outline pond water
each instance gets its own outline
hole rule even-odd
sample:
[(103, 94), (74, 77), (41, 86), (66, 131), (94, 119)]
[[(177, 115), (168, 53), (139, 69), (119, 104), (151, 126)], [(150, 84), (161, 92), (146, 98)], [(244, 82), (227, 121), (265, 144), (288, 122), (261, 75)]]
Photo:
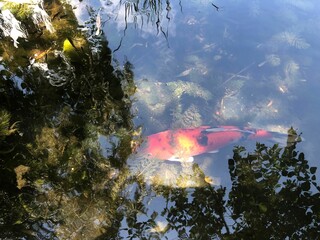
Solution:
[[(250, 1), (239, 0), (221, 1), (144, 1), (146, 9), (140, 1), (101, 1), (72, 1), (76, 22), (64, 29), (61, 22), (65, 19), (62, 8), (58, 1), (53, 1), (49, 13), (53, 23), (59, 18), (60, 25), (52, 24), (61, 35), (55, 39), (47, 32), (30, 39), (47, 59), (39, 61), (40, 57), (29, 58), (30, 64), (22, 60), (21, 55), (30, 56), (31, 48), (21, 39), (18, 48), (5, 49), (2, 43), (2, 57), (0, 90), (2, 106), (12, 117), (9, 137), (1, 139), (0, 162), (3, 183), (1, 208), (15, 207), (22, 213), (14, 218), (15, 210), (7, 210), (0, 218), (0, 231), (10, 225), (0, 238), (31, 239), (254, 239), (287, 239), (312, 238), (320, 233), (318, 173), (314, 167), (318, 167), (320, 86), (318, 64), (320, 60), (320, 20), (318, 3), (312, 0)], [(145, 153), (147, 136), (168, 130), (182, 133), (181, 146), (207, 145), (211, 134), (224, 133), (231, 136), (220, 149), (206, 147), (200, 154), (184, 149), (174, 157), (181, 157), (183, 162), (160, 160)], [(174, 136), (159, 138), (160, 152), (179, 146)], [(258, 140), (266, 145), (257, 145), (251, 134), (256, 134), (256, 129), (264, 129), (272, 134), (271, 138)], [(185, 129), (198, 128), (207, 125), (198, 135), (188, 135)], [(252, 156), (233, 148), (238, 145), (244, 147)], [(292, 127), (290, 134), (294, 142), (287, 141), (287, 132)], [(16, 59), (17, 65), (12, 66), (11, 54)], [(270, 147), (279, 143), (270, 152), (263, 147)], [(58, 51), (59, 42), (63, 43), (63, 51)], [(299, 143), (294, 131), (303, 138)], [(16, 185), (17, 189), (10, 191), (8, 187)], [(193, 156), (193, 162), (183, 161)], [(45, 43), (50, 38), (53, 44)], [(215, 141), (224, 142), (220, 137)]]
[[(303, 134), (304, 141), (300, 145), (301, 151), (305, 152), (311, 165), (318, 166), (317, 142), (319, 130), (319, 125), (315, 123), (318, 115), (317, 106), (319, 102), (316, 92), (319, 87), (316, 62), (319, 56), (317, 37), (318, 33), (317, 16), (315, 10), (314, 1), (289, 1), (231, 1), (217, 3), (219, 12), (210, 1), (172, 2), (170, 11), (162, 13), (159, 29), (155, 23), (147, 23), (147, 16), (142, 14), (134, 18), (130, 15), (125, 26), (124, 6), (119, 10), (112, 5), (105, 10), (105, 18), (116, 10), (117, 18), (106, 21), (104, 28), (112, 49), (117, 49), (121, 42), (121, 47), (114, 53), (114, 57), (119, 60), (127, 58), (134, 66), (135, 79), (138, 86), (134, 105), (138, 112), (133, 122), (142, 125), (144, 135), (174, 128), (207, 125), (215, 126), (223, 125), (249, 126), (285, 133), (291, 126)], [(227, 173), (226, 160), (232, 152), (228, 149), (221, 154), (201, 156), (197, 160), (214, 162), (218, 159), (226, 163), (214, 163), (210, 168), (213, 175), (221, 177), (222, 182), (227, 178), (221, 173)], [(187, 83), (193, 83), (192, 87), (197, 93), (183, 89), (178, 96), (165, 96), (171, 94), (169, 85), (173, 85), (177, 88), (185, 88)]]

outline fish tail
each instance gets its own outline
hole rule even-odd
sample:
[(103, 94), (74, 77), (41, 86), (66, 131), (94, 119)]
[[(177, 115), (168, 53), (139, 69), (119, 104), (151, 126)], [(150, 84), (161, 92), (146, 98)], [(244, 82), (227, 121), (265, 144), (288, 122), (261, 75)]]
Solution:
[(249, 140), (267, 139), (270, 139), (274, 137), (273, 133), (262, 129), (258, 129), (256, 130), (252, 130), (252, 132), (248, 137)]
[(300, 141), (304, 141), (303, 137), (297, 136), (293, 138), (291, 137), (290, 139), (290, 133), (288, 136), (288, 133), (284, 133), (268, 131), (262, 129), (258, 129), (254, 130), (250, 129), (251, 133), (248, 137), (247, 135), (247, 139), (252, 140), (266, 140), (271, 141), (277, 143), (281, 146), (287, 146), (287, 144), (290, 144), (295, 143)]

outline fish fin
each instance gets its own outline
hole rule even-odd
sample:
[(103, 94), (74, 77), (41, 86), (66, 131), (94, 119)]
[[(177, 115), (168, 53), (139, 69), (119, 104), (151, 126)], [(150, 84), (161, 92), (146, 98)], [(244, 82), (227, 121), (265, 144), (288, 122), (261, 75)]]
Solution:
[(183, 162), (193, 162), (194, 160), (194, 158), (192, 157), (184, 158), (182, 159), (178, 157), (174, 156), (173, 156), (168, 159), (166, 160), (170, 161)]
[[(217, 128), (208, 128), (203, 131), (208, 132), (220, 132), (228, 130), (220, 127), (215, 127)], [(231, 130), (229, 129), (228, 129), (229, 131)]]
[(218, 153), (220, 151), (218, 150), (214, 150), (209, 152), (207, 153)]
[(194, 160), (194, 158), (192, 157), (188, 157), (190, 158), (187, 158), (185, 162), (193, 162)]
[(215, 132), (228, 132), (232, 131), (244, 133), (250, 134), (254, 134), (254, 131), (252, 131), (248, 129), (242, 129), (235, 127), (231, 126), (227, 126), (225, 127), (220, 127), (208, 128), (203, 131), (206, 132), (210, 132), (208, 133)]

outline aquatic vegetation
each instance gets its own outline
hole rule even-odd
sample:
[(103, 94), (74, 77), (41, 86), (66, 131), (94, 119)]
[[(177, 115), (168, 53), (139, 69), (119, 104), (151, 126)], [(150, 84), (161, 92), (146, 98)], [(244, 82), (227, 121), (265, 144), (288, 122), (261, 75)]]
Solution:
[(12, 2), (9, 0), (10, 1), (5, 1), (5, 3), (1, 3), (2, 6), (1, 7), (2, 10), (8, 10), (15, 16), (20, 20), (24, 20), (28, 18), (32, 13), (32, 8), (29, 7), (29, 4), (25, 3), (17, 3), (13, 1)]
[(173, 188), (194, 188), (206, 186), (211, 183), (208, 183), (208, 177), (204, 175), (203, 171), (199, 167), (197, 164), (192, 164), (187, 166), (185, 165), (176, 165), (165, 163), (160, 163), (157, 169), (151, 173), (147, 171), (141, 173), (145, 181), (151, 185), (156, 188), (163, 186)]
[(270, 99), (264, 99), (256, 103), (256, 105), (252, 107), (252, 111), (256, 113), (255, 114), (253, 120), (254, 123), (258, 123), (263, 125), (271, 120), (276, 120), (282, 115), (283, 117), (286, 113), (286, 109), (281, 108), (282, 104), (282, 101), (279, 99), (274, 98)]
[(227, 24), (224, 28), (223, 34), (222, 35), (224, 39), (228, 40), (232, 40), (233, 38), (232, 34), (230, 32), (229, 27)]
[(16, 173), (17, 183), (17, 188), (20, 189), (26, 186), (27, 182), (25, 178), (23, 177), (28, 171), (29, 173), (30, 167), (22, 165), (20, 165), (14, 169), (15, 173)]
[(313, 3), (313, 2), (301, 0), (283, 0), (284, 2), (301, 10), (306, 11), (314, 8), (315, 7)]
[(310, 47), (310, 45), (306, 40), (295, 33), (293, 32), (285, 31), (273, 36), (273, 42), (274, 42), (278, 44), (285, 44), (289, 46), (294, 47), (298, 49), (306, 49)]
[(240, 121), (239, 117), (240, 118), (244, 116), (244, 115), (248, 114), (248, 112), (246, 108), (246, 104), (245, 104), (241, 101), (241, 97), (239, 94), (235, 94), (231, 96), (226, 96), (222, 98), (222, 99), (218, 105), (217, 109), (219, 117), (226, 121), (227, 120), (231, 120), (231, 119)]
[(225, 82), (224, 86), (225, 88), (225, 96), (231, 96), (236, 94), (240, 92), (242, 88), (245, 84), (245, 80), (239, 79), (234, 79), (231, 81)]
[[(185, 59), (186, 65), (184, 70), (175, 77), (179, 78), (187, 77), (189, 78), (191, 82), (199, 83), (200, 82), (208, 75), (209, 69), (205, 61), (195, 54), (196, 51), (191, 53), (194, 53), (190, 55)], [(216, 47), (213, 45), (205, 45), (207, 51), (210, 51), (210, 47)], [(204, 49), (200, 50), (203, 51)]]
[(258, 67), (261, 67), (267, 63), (271, 65), (272, 66), (276, 66), (280, 65), (281, 61), (279, 56), (275, 54), (268, 54), (270, 55), (266, 55), (265, 59), (266, 60), (258, 64)]
[(11, 37), (14, 42), (14, 46), (17, 48), (19, 43), (18, 40), (18, 38), (27, 38), (27, 32), (21, 26), (21, 22), (17, 20), (11, 12), (7, 9), (8, 10), (3, 10), (0, 14), (0, 20), (4, 23), (0, 25), (0, 29), (2, 30), (4, 36), (8, 36)]
[(109, 208), (108, 211), (100, 211), (104, 208), (105, 204), (103, 201), (93, 201), (89, 198), (73, 196), (75, 197), (62, 196), (61, 203), (62, 206), (60, 211), (63, 216), (65, 216), (64, 221), (71, 223), (67, 225), (61, 225), (56, 228), (56, 233), (59, 238), (64, 239), (76, 239), (83, 238), (88, 239), (92, 239), (100, 236), (101, 234), (106, 232), (106, 228), (112, 224), (111, 220), (115, 210)]
[(296, 78), (300, 68), (298, 63), (293, 60), (289, 60), (286, 64), (284, 68), (285, 79), (286, 78), (291, 79)]
[(180, 174), (179, 173), (181, 170), (181, 166), (172, 165), (164, 163), (160, 165), (159, 171), (155, 172), (156, 173), (152, 176), (151, 177), (151, 183), (156, 186), (162, 185), (165, 186), (173, 187), (177, 186), (177, 179)]
[(207, 101), (211, 99), (212, 98), (212, 94), (207, 90), (203, 88), (199, 85), (197, 83), (191, 82), (186, 82), (179, 80), (178, 81), (172, 82), (168, 82), (167, 84), (168, 88), (172, 91), (174, 97), (178, 99), (179, 98), (184, 94), (186, 94), (193, 97), (198, 97), (202, 99)]
[[(130, 156), (132, 157), (128, 160), (128, 164), (130, 171), (130, 175), (133, 177), (141, 178), (144, 182), (156, 188), (163, 186), (174, 188), (187, 188), (200, 187), (205, 186), (209, 184), (216, 184), (218, 183), (217, 179), (207, 176), (202, 172), (206, 169), (203, 169), (196, 164), (192, 163), (173, 164), (163, 161), (147, 156), (145, 156), (138, 151), (136, 155)], [(143, 148), (143, 144), (141, 147)], [(202, 167), (206, 167), (205, 165)]]
[(183, 112), (182, 113), (181, 105), (177, 105), (177, 108), (173, 110), (173, 120), (172, 127), (173, 129), (184, 128), (188, 128), (201, 126), (203, 124), (201, 114), (198, 108), (198, 107), (193, 104), (192, 104)]
[(194, 25), (199, 23), (199, 20), (196, 19), (195, 16), (187, 16), (184, 21), (187, 25)]
[[(178, 80), (178, 81), (164, 83), (145, 80), (141, 80), (138, 84), (135, 98), (139, 101), (136, 103), (139, 108), (139, 116), (150, 116), (144, 120), (152, 126), (157, 126), (158, 131), (164, 130), (168, 128), (168, 126), (198, 126), (202, 124), (201, 116), (202, 112), (194, 106), (184, 106), (182, 109), (181, 100), (182, 97), (193, 97), (200, 101), (209, 101), (212, 97), (211, 92), (205, 89), (196, 83)], [(160, 122), (158, 116), (163, 116), (171, 114), (173, 120), (169, 120), (166, 122), (165, 116)]]
[(147, 80), (143, 80), (139, 82), (135, 96), (139, 101), (140, 102), (144, 103), (144, 106), (152, 113), (156, 115), (162, 114), (165, 110), (168, 104), (173, 100), (173, 96), (172, 96), (169, 88), (163, 83), (154, 82)]
[[(221, 97), (221, 101), (217, 102), (215, 114), (212, 116), (219, 122), (233, 119), (236, 120), (240, 120), (240, 116), (245, 118), (251, 115), (247, 109), (248, 107), (242, 95), (243, 94), (241, 90), (245, 86), (246, 80), (241, 79), (239, 74), (232, 74), (232, 76), (223, 82), (220, 86), (224, 88), (224, 93)], [(247, 75), (242, 77), (247, 78)]]
[[(18, 3), (8, 0), (5, 4), (1, 3), (3, 11), (0, 14), (0, 18), (4, 21), (0, 28), (3, 32), (5, 36), (10, 36), (14, 41), (14, 46), (17, 47), (18, 43), (17, 38), (27, 38), (28, 36), (26, 29), (22, 29), (21, 22), (22, 21), (26, 21), (29, 17), (32, 20), (34, 25), (38, 27), (42, 24), (44, 24), (47, 30), (51, 33), (55, 32), (50, 19), (50, 18), (46, 11), (43, 8), (43, 1), (34, 2), (30, 1), (31, 2)], [(20, 21), (13, 16), (17, 16), (21, 21)]]
[(147, 157), (142, 155), (133, 155), (133, 157), (129, 159), (128, 160), (128, 164), (130, 167), (130, 172), (132, 176), (136, 176), (139, 177), (141, 176), (148, 181), (156, 172), (159, 168), (162, 163), (158, 159), (150, 158)]
[[(82, 31), (84, 27), (78, 25), (70, 5), (56, 1), (43, 5), (50, 16), (55, 32), (45, 31), (43, 22), (36, 27), (30, 17), (25, 20), (28, 39), (16, 48), (9, 38), (3, 38), (0, 45), (1, 61), (1, 87), (0, 96), (2, 107), (11, 111), (0, 111), (0, 124), (1, 158), (0, 165), (1, 197), (8, 194), (8, 199), (18, 199), (18, 201), (7, 200), (11, 205), (11, 217), (1, 209), (0, 219), (2, 223), (13, 226), (22, 222), (21, 231), (13, 236), (20, 234), (26, 229), (32, 234), (36, 232), (40, 238), (50, 238), (75, 239), (84, 233), (90, 238), (95, 238), (102, 234), (106, 228), (111, 227), (115, 214), (112, 201), (118, 201), (119, 197), (124, 189), (129, 176), (124, 166), (126, 160), (135, 146), (139, 144), (139, 138), (133, 128), (131, 107), (135, 86), (133, 79), (132, 65), (126, 61), (119, 67), (111, 66), (111, 51), (104, 36), (99, 36), (88, 42), (90, 30)], [(114, 135), (119, 138), (118, 144), (110, 148), (111, 154), (107, 158), (103, 157), (98, 138), (99, 134)], [(15, 135), (17, 124), (12, 123), (10, 119), (19, 120), (22, 131)], [(104, 211), (106, 204), (110, 204), (108, 213)], [(102, 201), (98, 205), (99, 199), (108, 199), (108, 202)]]
[(8, 111), (4, 110), (0, 110), (0, 143), (8, 136), (14, 133), (18, 130), (17, 127), (17, 122), (10, 125), (11, 115)]
[(284, 65), (283, 69), (283, 73), (271, 76), (271, 80), (276, 83), (275, 84), (278, 90), (282, 93), (289, 93), (299, 82), (300, 70), (299, 72), (300, 67), (298, 63), (292, 59), (287, 61)]
[[(52, 128), (44, 127), (39, 135), (37, 135), (35, 144), (34, 146), (30, 145), (28, 146), (30, 151), (34, 152), (35, 155), (46, 155), (48, 159), (47, 160), (47, 164), (54, 166), (58, 165), (59, 164), (59, 160), (64, 153), (64, 150), (66, 146), (67, 142), (66, 143), (67, 140), (62, 138), (59, 134), (56, 129)], [(73, 139), (74, 142), (76, 142), (76, 139)]]
[(249, 5), (249, 15), (253, 17), (257, 17), (261, 14), (261, 10), (260, 3), (258, 0), (256, 0), (252, 1)]

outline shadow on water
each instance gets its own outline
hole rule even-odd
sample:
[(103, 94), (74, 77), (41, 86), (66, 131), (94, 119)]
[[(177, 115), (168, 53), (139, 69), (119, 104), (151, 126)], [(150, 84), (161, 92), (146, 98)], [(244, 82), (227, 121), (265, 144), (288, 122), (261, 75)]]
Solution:
[[(243, 147), (235, 148), (233, 158), (228, 161), (232, 187), (228, 192), (224, 186), (213, 186), (199, 165), (193, 163), (187, 172), (175, 172), (176, 180), (181, 183), (178, 187), (171, 184), (170, 179), (166, 182), (157, 181), (145, 182), (145, 173), (155, 176), (155, 171), (159, 171), (159, 162), (147, 162), (136, 173), (126, 163), (136, 148), (142, 141), (140, 130), (133, 125), (132, 100), (136, 90), (132, 65), (127, 60), (122, 67), (112, 57), (105, 35), (97, 30), (98, 12), (88, 9), (91, 20), (84, 26), (79, 26), (70, 6), (56, 1), (44, 3), (44, 8), (48, 13), (55, 31), (50, 33), (44, 26), (37, 26), (30, 17), (27, 6), (10, 4), (2, 8), (2, 15), (6, 7), (12, 11), (28, 33), (28, 39), (19, 39), (19, 48), (14, 47), (10, 38), (3, 33), (1, 42), (0, 109), (0, 239), (7, 239), (213, 239), (269, 238), (282, 239), (315, 238), (319, 236), (320, 196), (315, 174), (317, 168), (309, 166), (304, 154), (295, 150), (300, 138), (293, 129), (289, 130), (287, 146), (281, 149), (277, 144), (271, 147), (257, 143), (254, 153), (246, 153)], [(100, 138), (106, 139), (106, 144), (101, 144)], [(166, 174), (165, 169), (160, 172)]]

